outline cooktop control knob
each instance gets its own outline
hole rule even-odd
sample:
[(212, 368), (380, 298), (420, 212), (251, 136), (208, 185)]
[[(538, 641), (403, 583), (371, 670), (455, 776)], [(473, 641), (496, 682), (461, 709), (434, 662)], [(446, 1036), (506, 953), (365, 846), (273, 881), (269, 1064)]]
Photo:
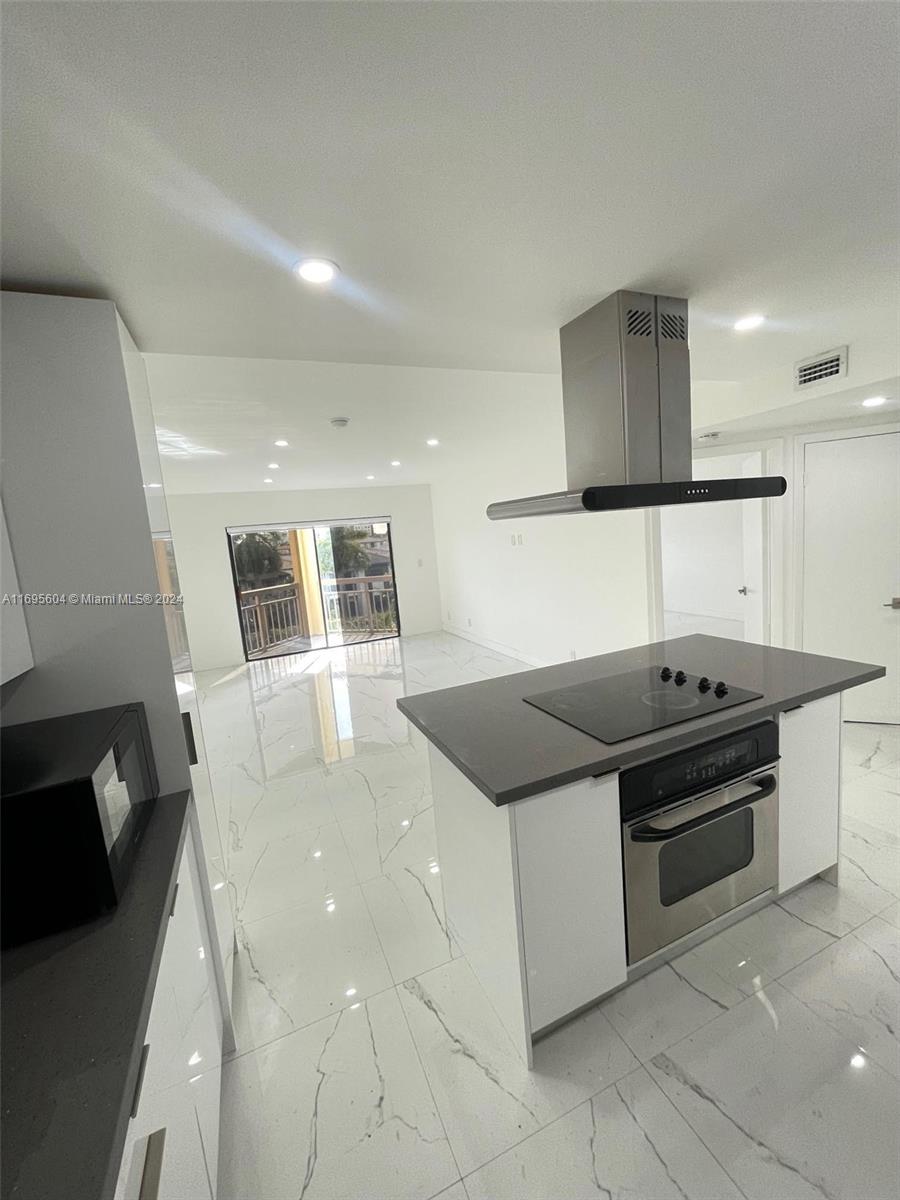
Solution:
[(673, 674), (671, 670), (668, 666), (664, 666), (660, 672), (660, 677), (663, 681), (667, 681), (671, 679)]
[(680, 686), (684, 684), (687, 680), (687, 676), (684, 671), (680, 669), (676, 671), (674, 678), (675, 683)]
[(721, 698), (728, 694), (728, 689), (724, 681), (719, 680), (715, 686), (714, 693), (717, 697)]
[(706, 675), (700, 678), (698, 685), (698, 689), (702, 692), (708, 692), (712, 686), (710, 679)]

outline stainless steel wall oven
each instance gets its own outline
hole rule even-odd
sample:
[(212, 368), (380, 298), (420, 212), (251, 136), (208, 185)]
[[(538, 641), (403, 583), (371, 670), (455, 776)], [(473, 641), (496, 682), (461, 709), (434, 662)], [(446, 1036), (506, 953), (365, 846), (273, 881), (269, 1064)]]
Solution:
[(775, 722), (768, 721), (622, 772), (620, 780), (628, 962), (634, 964), (778, 885), (778, 730)]

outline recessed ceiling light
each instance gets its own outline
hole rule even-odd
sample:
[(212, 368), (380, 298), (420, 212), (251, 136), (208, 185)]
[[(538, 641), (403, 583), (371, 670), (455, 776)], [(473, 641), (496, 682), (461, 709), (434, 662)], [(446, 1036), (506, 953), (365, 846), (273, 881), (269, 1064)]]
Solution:
[(294, 268), (297, 274), (306, 282), (318, 284), (328, 283), (335, 277), (339, 269), (335, 263), (329, 260), (312, 258), (301, 260)]
[(286, 447), (290, 444), (285, 439), (279, 439), (274, 442), (275, 447)]
[(365, 476), (366, 479), (371, 481), (375, 479), (375, 475), (371, 474), (369, 474)]
[(751, 314), (737, 320), (734, 324), (735, 331), (747, 331), (755, 329), (762, 325), (765, 320), (765, 316), (758, 314)]
[(438, 438), (430, 438), (426, 440), (426, 445), (430, 447), (435, 447), (440, 444)]
[(873, 396), (862, 401), (863, 407), (878, 407), (886, 403), (886, 397), (882, 396)]
[(402, 463), (398, 460), (392, 460), (390, 464), (393, 467), (400, 467)]
[(273, 479), (271, 478), (264, 478), (263, 482), (267, 484), (269, 484), (273, 483)]
[(272, 463), (267, 464), (269, 470), (270, 469), (280, 469), (279, 464), (274, 462), (270, 462)]

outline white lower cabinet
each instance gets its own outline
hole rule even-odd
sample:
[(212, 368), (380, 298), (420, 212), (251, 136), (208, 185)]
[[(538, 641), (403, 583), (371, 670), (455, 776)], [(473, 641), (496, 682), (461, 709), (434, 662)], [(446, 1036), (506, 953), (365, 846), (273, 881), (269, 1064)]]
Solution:
[(182, 717), (188, 716), (197, 760), (190, 768), (191, 785), (205, 857), (212, 910), (211, 918), (216, 931), (227, 999), (230, 1008), (233, 987), (235, 931), (230, 889), (226, 885), (222, 844), (214, 799), (202, 725), (196, 691), (192, 688), (180, 693), (179, 698)]
[(781, 714), (779, 734), (779, 853), (778, 892), (782, 893), (809, 879), (837, 863), (839, 855), (841, 711), (841, 695), (834, 694)]
[(588, 779), (513, 805), (525, 971), (532, 1033), (537, 1032), (625, 982), (627, 972), (618, 775)]
[(189, 831), (181, 862), (174, 905), (168, 926), (145, 1038), (143, 1077), (139, 1086), (136, 1111), (130, 1122), (115, 1195), (117, 1200), (214, 1200), (216, 1192), (222, 1037), (221, 1014), (209, 946), (209, 935), (200, 896), (197, 860)]

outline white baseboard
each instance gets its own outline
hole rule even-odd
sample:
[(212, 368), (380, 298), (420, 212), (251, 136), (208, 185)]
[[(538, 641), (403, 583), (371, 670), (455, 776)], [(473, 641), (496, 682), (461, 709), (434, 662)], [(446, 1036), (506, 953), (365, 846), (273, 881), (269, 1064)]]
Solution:
[(539, 658), (529, 655), (510, 645), (489, 638), (475, 636), (470, 629), (463, 630), (447, 622), (443, 622), (443, 631), (471, 643), (515, 659), (535, 667), (542, 667), (553, 665), (549, 660)]

